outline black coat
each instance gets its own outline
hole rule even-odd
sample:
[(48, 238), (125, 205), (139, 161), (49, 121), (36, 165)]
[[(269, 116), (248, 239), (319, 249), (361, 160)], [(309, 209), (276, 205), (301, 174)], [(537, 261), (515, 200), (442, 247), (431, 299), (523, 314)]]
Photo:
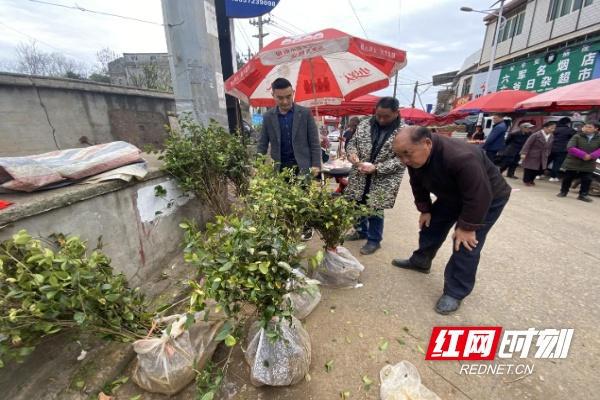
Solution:
[(553, 137), (553, 142), (551, 152), (567, 152), (567, 145), (569, 141), (577, 132), (572, 128), (566, 125), (558, 125), (555, 130)]
[(509, 157), (513, 157), (519, 154), (530, 134), (525, 134), (520, 131), (518, 131), (509, 134), (505, 141), (506, 147), (503, 152), (503, 155)]
[(463, 141), (433, 134), (433, 145), (429, 159), (425, 165), (420, 168), (408, 167), (411, 185), (417, 208), (421, 213), (430, 213), (432, 204), (430, 194), (434, 194), (445, 207), (459, 211), (457, 226), (466, 230), (476, 230), (482, 227), (492, 201), (501, 198), (509, 198), (512, 189), (506, 182), (498, 169), (478, 146), (474, 146)]

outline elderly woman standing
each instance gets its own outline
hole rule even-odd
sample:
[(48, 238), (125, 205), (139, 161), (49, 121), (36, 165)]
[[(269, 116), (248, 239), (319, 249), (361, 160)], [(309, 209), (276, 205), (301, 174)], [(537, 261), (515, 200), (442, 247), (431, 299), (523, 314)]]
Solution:
[(556, 122), (550, 121), (543, 124), (543, 129), (531, 135), (521, 150), (522, 164), (524, 171), (523, 181), (526, 186), (534, 186), (536, 176), (543, 172), (546, 168), (548, 159), (552, 148), (553, 137), (553, 133), (556, 127)]
[(356, 228), (356, 232), (348, 236), (345, 240), (358, 240), (367, 239), (366, 243), (359, 252), (364, 255), (372, 254), (379, 249), (382, 238), (384, 221), (383, 210), (393, 208), (404, 172), (405, 167), (394, 154), (392, 150), (392, 144), (397, 130), (400, 126), (399, 104), (397, 99), (390, 97), (382, 97), (377, 104), (375, 114), (371, 119), (363, 121), (349, 141), (347, 147), (347, 153), (348, 159), (353, 165), (346, 194), (350, 198), (360, 203), (369, 205), (375, 210), (374, 215), (362, 219)]

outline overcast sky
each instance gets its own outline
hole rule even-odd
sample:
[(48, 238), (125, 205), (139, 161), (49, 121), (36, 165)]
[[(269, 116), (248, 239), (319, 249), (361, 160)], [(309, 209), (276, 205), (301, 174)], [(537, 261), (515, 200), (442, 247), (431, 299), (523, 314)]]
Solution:
[[(481, 47), (485, 30), (481, 14), (460, 12), (459, 7), (465, 5), (477, 9), (487, 9), (493, 1), (475, 0), (351, 0), (369, 39), (406, 50), (409, 64), (400, 73), (399, 100), (404, 105), (410, 103), (413, 88), (409, 85), (415, 81), (430, 82), (432, 74), (456, 70), (467, 56)], [(95, 62), (95, 54), (100, 48), (108, 47), (117, 52), (167, 52), (163, 26), (105, 16), (23, 0), (0, 0), (0, 61), (9, 61), (15, 59), (15, 46), (20, 42), (27, 42), (35, 39), (40, 49), (50, 52), (56, 51), (90, 64)], [(272, 13), (279, 26), (268, 26), (269, 35), (265, 40), (265, 44), (280, 36), (289, 35), (289, 31), (296, 33), (309, 32), (332, 27), (360, 37), (366, 36), (350, 8), (348, 0), (282, 0)], [(116, 14), (162, 23), (161, 0), (47, 0), (50, 2)], [(257, 39), (251, 37), (257, 30), (245, 20), (236, 20), (236, 47), (245, 53), (248, 46), (256, 50), (258, 46)], [(436, 88), (429, 88), (422, 96), (423, 103), (435, 103)], [(391, 87), (382, 92), (392, 94)]]

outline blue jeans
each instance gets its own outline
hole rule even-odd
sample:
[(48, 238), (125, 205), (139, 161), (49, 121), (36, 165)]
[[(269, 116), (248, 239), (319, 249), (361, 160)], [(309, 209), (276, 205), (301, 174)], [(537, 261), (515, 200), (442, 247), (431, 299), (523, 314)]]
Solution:
[[(484, 226), (476, 231), (476, 238), (479, 244), (472, 251), (466, 250), (462, 244), (458, 252), (454, 250), (445, 268), (444, 294), (460, 300), (470, 294), (474, 287), (477, 269), (481, 253), (486, 239), (486, 235), (500, 216), (509, 198), (500, 198), (493, 201), (484, 219)], [(422, 229), (419, 235), (419, 248), (413, 254), (410, 259), (412, 263), (418, 266), (425, 266), (430, 263), (445, 240), (450, 230), (456, 223), (461, 210), (437, 201), (432, 205), (430, 226)]]
[(361, 235), (366, 237), (368, 242), (379, 244), (382, 239), (384, 224), (384, 219), (382, 215), (374, 215), (370, 216), (361, 218), (356, 227), (356, 231)]

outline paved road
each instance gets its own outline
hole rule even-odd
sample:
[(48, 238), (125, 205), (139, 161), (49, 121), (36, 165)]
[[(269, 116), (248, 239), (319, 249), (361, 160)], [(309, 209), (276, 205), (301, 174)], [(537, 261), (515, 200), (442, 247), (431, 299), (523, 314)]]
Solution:
[[(248, 382), (248, 369), (239, 352), (235, 353), (226, 381), (224, 398), (247, 399), (340, 399), (340, 391), (351, 391), (350, 399), (379, 399), (378, 373), (385, 364), (408, 360), (418, 367), (425, 385), (444, 399), (599, 399), (600, 386), (598, 361), (600, 357), (600, 336), (597, 332), (600, 325), (600, 197), (590, 204), (577, 201), (573, 194), (565, 199), (556, 198), (557, 184), (541, 182), (534, 188), (525, 188), (520, 181), (510, 181), (515, 191), (502, 217), (490, 234), (481, 261), (476, 288), (457, 314), (445, 317), (434, 313), (433, 307), (442, 290), (444, 265), (450, 253), (450, 242), (446, 243), (435, 260), (432, 273), (427, 276), (394, 268), (390, 264), (391, 258), (409, 255), (417, 240), (417, 217), (407, 180), (402, 185), (396, 207), (386, 213), (383, 249), (374, 255), (360, 258), (366, 267), (362, 277), (365, 286), (359, 289), (339, 290), (324, 289), (322, 303), (304, 323), (312, 339), (311, 379), (289, 388), (254, 388)], [(436, 362), (425, 361), (422, 351), (426, 349), (433, 325), (494, 325), (507, 329), (548, 328), (574, 328), (575, 332), (568, 358), (563, 360), (514, 359), (506, 362), (534, 365), (532, 375), (459, 375), (460, 365), (458, 361)], [(362, 389), (361, 378), (365, 374), (377, 383), (368, 391)], [(177, 398), (193, 398), (193, 389), (188, 389)], [(357, 255), (361, 243), (350, 243), (348, 247)], [(379, 345), (387, 339), (390, 348), (380, 352)], [(328, 374), (323, 366), (333, 359), (333, 368)], [(316, 249), (320, 244), (316, 241), (311, 245)]]

